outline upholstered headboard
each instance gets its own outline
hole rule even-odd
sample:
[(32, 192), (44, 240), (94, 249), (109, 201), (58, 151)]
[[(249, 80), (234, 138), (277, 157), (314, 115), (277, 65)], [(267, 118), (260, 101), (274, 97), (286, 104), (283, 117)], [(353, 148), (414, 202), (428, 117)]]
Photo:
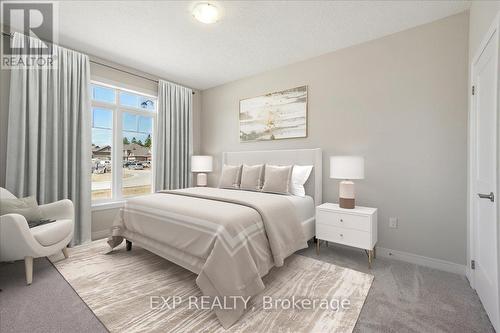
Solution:
[(294, 164), (301, 165), (314, 165), (311, 175), (305, 185), (306, 194), (313, 197), (316, 205), (322, 204), (322, 151), (319, 147), (314, 149), (275, 150), (261, 151), (224, 152), (222, 155), (222, 163), (231, 165), (244, 164), (250, 165), (259, 164), (263, 164), (290, 165)]

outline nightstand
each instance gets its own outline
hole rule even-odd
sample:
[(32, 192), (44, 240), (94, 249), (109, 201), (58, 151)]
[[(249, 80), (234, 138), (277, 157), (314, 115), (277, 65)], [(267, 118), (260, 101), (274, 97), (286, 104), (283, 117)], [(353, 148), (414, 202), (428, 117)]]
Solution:
[(369, 267), (371, 268), (372, 259), (376, 257), (375, 247), (377, 240), (377, 209), (373, 208), (357, 206), (353, 209), (346, 209), (340, 208), (338, 204), (326, 203), (316, 207), (316, 227), (317, 249), (317, 254), (319, 254), (320, 240), (336, 243), (363, 249), (367, 252)]

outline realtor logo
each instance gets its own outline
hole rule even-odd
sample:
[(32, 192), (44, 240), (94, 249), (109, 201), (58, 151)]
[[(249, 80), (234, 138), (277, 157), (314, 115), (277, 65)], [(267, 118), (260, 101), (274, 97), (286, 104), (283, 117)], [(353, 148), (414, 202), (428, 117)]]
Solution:
[[(2, 55), (2, 68), (17, 69), (48, 67), (54, 68), (57, 60), (54, 55), (54, 50), (53, 43), (56, 43), (56, 21), (55, 8), (57, 3), (51, 2), (2, 1), (1, 11), (2, 25), (2, 43), (1, 47)], [(14, 32), (20, 33), (15, 39)]]

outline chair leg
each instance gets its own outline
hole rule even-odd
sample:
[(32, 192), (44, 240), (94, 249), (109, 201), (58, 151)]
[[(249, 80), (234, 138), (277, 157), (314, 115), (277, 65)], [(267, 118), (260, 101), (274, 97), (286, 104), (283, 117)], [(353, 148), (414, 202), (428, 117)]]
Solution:
[(64, 247), (62, 250), (62, 252), (65, 258), (68, 258), (69, 256), (68, 250), (67, 247)]
[(33, 270), (33, 257), (29, 257), (29, 256), (24, 258), (25, 266), (26, 281), (28, 286), (29, 285), (32, 284)]

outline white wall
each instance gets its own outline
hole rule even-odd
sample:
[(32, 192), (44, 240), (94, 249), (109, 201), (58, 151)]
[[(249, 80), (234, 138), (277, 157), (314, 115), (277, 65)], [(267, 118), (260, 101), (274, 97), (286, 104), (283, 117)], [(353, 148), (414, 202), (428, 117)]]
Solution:
[[(320, 147), (324, 150), (323, 200), (336, 203), (338, 195), (338, 182), (329, 178), (329, 156), (337, 154), (360, 154), (366, 157), (366, 180), (357, 181), (357, 204), (379, 208), (379, 241), (378, 246), (444, 260), (463, 265), (466, 261), (466, 205), (468, 13), (463, 13), (386, 37), (203, 91), (201, 129), (202, 153), (213, 155), (219, 160), (223, 151)], [(239, 99), (308, 84), (308, 137), (304, 139), (281, 140), (274, 142), (240, 143), (238, 123)], [(388, 222), (390, 216), (399, 217), (399, 229), (389, 229)], [(210, 175), (211, 185), (215, 184), (218, 171)]]

